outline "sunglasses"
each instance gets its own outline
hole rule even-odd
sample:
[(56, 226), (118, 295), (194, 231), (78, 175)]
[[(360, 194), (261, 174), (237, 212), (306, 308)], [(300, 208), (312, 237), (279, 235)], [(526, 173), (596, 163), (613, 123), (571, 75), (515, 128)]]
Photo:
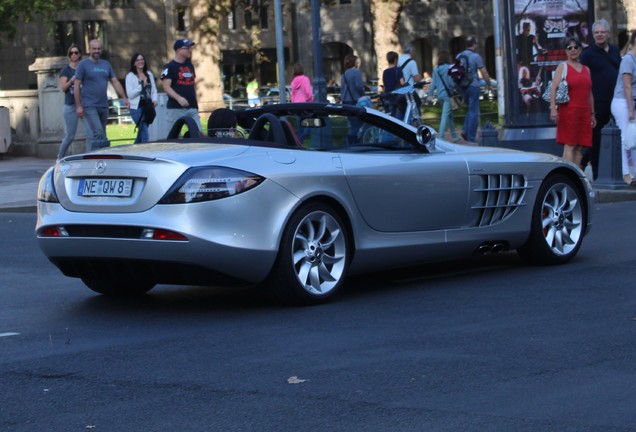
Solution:
[(565, 48), (569, 51), (572, 51), (580, 49), (580, 46), (569, 46)]
[(72, 51), (71, 50), (70, 55), (80, 55), (82, 54), (78, 51)]

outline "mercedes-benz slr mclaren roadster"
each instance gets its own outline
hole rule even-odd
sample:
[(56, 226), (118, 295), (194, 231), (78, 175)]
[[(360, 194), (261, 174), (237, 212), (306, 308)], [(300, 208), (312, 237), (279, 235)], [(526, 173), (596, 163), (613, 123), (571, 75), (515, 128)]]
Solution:
[(264, 284), (286, 303), (314, 304), (326, 301), (341, 289), (348, 275), (496, 251), (516, 250), (523, 257), (536, 264), (562, 264), (574, 258), (590, 228), (595, 195), (581, 169), (553, 155), (483, 147), (451, 144), (436, 137), (435, 131), (427, 126), (413, 127), (374, 109), (328, 104), (282, 104), (235, 111), (239, 126), (248, 138), (235, 138), (235, 128), (202, 132), (184, 117), (163, 142), (112, 147), (64, 158), (44, 174), (39, 186), (36, 237), (43, 252), (66, 276), (80, 278), (90, 289), (103, 294), (125, 296), (143, 294), (158, 284), (208, 285)]

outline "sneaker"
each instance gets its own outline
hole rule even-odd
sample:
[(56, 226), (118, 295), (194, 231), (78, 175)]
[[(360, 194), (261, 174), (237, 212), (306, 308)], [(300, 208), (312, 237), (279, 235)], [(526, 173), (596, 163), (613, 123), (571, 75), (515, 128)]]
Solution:
[(454, 137), (453, 140), (454, 143), (458, 143), (463, 140), (462, 139), (461, 137)]
[(461, 135), (462, 139), (466, 141), (468, 141), (467, 136), (467, 134), (463, 131), (462, 130)]

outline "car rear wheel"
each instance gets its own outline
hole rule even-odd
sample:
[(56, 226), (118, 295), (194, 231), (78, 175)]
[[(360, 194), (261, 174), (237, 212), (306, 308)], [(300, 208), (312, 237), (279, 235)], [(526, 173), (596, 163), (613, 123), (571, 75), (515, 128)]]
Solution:
[(133, 297), (143, 295), (154, 287), (155, 283), (150, 281), (136, 280), (138, 281), (120, 280), (112, 280), (100, 279), (82, 278), (83, 283), (89, 288), (98, 293), (115, 297)]
[(318, 202), (303, 207), (293, 215), (284, 231), (276, 264), (269, 282), (272, 290), (276, 296), (286, 303), (297, 305), (309, 305), (323, 303), (333, 296), (340, 288), (346, 275), (348, 264), (349, 238), (340, 216), (329, 206)]
[(531, 232), (528, 241), (518, 251), (522, 257), (534, 263), (541, 264), (559, 264), (567, 262), (576, 255), (581, 245), (585, 231), (585, 225), (586, 217), (584, 203), (581, 193), (570, 179), (562, 175), (556, 175), (545, 180), (539, 191), (533, 212)]

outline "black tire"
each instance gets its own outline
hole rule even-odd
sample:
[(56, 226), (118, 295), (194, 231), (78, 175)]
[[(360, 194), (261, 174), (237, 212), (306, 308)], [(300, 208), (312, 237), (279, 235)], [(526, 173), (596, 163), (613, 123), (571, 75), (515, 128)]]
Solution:
[(576, 255), (581, 245), (584, 236), (587, 216), (583, 198), (580, 191), (569, 178), (563, 175), (553, 175), (545, 180), (539, 190), (533, 211), (530, 236), (528, 240), (518, 251), (523, 258), (535, 264), (549, 265), (566, 263)]
[(140, 296), (151, 290), (155, 286), (155, 282), (140, 280), (133, 281), (125, 280), (96, 279), (82, 278), (82, 282), (89, 288), (94, 291), (101, 294), (114, 297), (135, 297)]
[(276, 296), (286, 304), (297, 305), (313, 305), (323, 303), (334, 296), (341, 287), (347, 273), (349, 258), (349, 237), (342, 219), (330, 206), (320, 203), (311, 203), (299, 209), (290, 219), (283, 234), (275, 267), (268, 281), (270, 288)]

